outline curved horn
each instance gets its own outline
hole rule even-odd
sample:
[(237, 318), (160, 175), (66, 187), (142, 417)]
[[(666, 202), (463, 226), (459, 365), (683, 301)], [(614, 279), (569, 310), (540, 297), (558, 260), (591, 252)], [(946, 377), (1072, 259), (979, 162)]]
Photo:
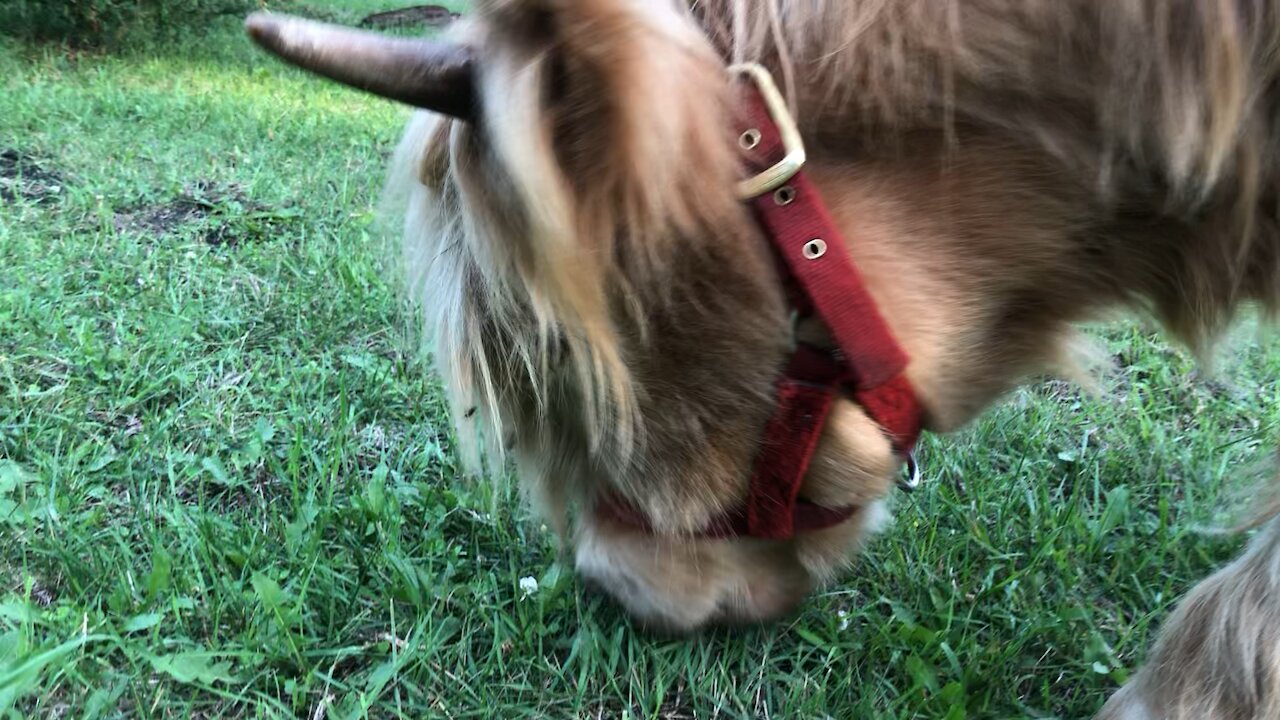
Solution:
[(256, 12), (246, 18), (246, 30), (257, 44), (294, 65), (345, 84), (394, 100), (466, 120), (473, 120), (476, 112), (473, 61), (470, 50), (462, 46), (419, 39), (398, 38), (284, 15)]

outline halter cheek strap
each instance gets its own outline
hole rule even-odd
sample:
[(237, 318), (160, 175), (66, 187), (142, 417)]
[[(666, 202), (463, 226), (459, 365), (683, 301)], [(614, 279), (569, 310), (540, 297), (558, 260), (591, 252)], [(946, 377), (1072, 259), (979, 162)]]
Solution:
[[(803, 172), (804, 150), (786, 107), (766, 71), (756, 65), (733, 68), (753, 81), (744, 85), (739, 130), (746, 168), (753, 174), (740, 185), (740, 192), (753, 210), (778, 259), (779, 270), (794, 309), (801, 316), (816, 315), (827, 327), (837, 347), (827, 350), (799, 343), (776, 385), (777, 404), (766, 427), (744, 505), (713, 518), (696, 536), (713, 538), (748, 537), (779, 540), (837, 525), (851, 518), (859, 506), (823, 507), (798, 496), (835, 398), (846, 392), (890, 438), (896, 452), (908, 458), (922, 430), (924, 411), (904, 372), (909, 359), (890, 331), (848, 253), (844, 236), (837, 228), (816, 189)], [(596, 513), (613, 521), (652, 531), (644, 515), (614, 492), (597, 504)]]
[[(848, 375), (839, 378), (865, 412), (889, 435), (898, 453), (906, 455), (914, 446), (923, 428), (923, 409), (905, 374), (909, 359), (881, 315), (847, 249), (848, 241), (836, 226), (818, 192), (803, 171), (797, 170), (790, 178), (747, 198), (780, 261), (793, 306), (800, 315), (816, 314), (828, 328), (837, 348), (823, 352), (847, 369)], [(761, 85), (768, 77), (751, 76), (757, 81), (748, 88), (743, 99), (745, 128), (743, 137), (759, 132), (759, 141), (746, 154), (749, 169), (770, 166), (771, 160), (787, 152), (775, 115), (786, 112), (784, 108), (775, 108)]]

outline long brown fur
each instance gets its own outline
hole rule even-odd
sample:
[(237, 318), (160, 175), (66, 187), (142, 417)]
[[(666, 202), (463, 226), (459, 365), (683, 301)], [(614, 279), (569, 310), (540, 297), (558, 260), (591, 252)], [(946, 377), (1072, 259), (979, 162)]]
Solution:
[[(1188, 346), (1205, 353), (1243, 305), (1280, 309), (1280, 97), (1280, 3), (1243, 0), (703, 0), (482, 0), (453, 36), (483, 48), (481, 123), (469, 124), (420, 115), (406, 132), (389, 186), (407, 200), (406, 260), (460, 428), (482, 455), (500, 460), (509, 448), (525, 487), (558, 522), (610, 488), (625, 493), (661, 532), (651, 539), (584, 515), (578, 523), (579, 564), (644, 619), (680, 627), (777, 614), (841, 566), (871, 526), (896, 464), (885, 439), (855, 406), (844, 402), (829, 425), (803, 492), (816, 499), (866, 508), (842, 528), (782, 544), (693, 541), (686, 534), (742, 497), (791, 331), (772, 263), (753, 221), (732, 193), (737, 173), (725, 61), (759, 60), (782, 80), (812, 157), (810, 167), (893, 329), (913, 357), (910, 373), (937, 431), (962, 425), (1021, 379), (1060, 366), (1076, 323), (1118, 306), (1150, 312)], [(1171, 619), (1152, 663), (1108, 709), (1109, 717), (1274, 718), (1278, 652), (1255, 638), (1280, 634), (1274, 520), (1245, 557), (1206, 582)]]

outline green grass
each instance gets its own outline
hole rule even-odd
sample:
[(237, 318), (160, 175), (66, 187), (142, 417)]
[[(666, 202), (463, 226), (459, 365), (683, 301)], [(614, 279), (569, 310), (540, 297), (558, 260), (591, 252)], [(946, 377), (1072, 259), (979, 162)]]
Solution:
[[(1240, 540), (1196, 534), (1225, 487), (1274, 447), (1280, 415), (1280, 344), (1242, 342), (1214, 382), (1197, 380), (1192, 362), (1134, 325), (1116, 325), (1099, 334), (1126, 366), (1105, 398), (1087, 399), (1056, 383), (1020, 391), (968, 431), (924, 444), (925, 489), (895, 499), (897, 520), (849, 578), (779, 625), (675, 639), (641, 633), (559, 564), (552, 537), (520, 509), (513, 493), (459, 477), (440, 392), (421, 361), (406, 353), (398, 303), (388, 284), (372, 210), (405, 110), (303, 76), (254, 52), (228, 18), (198, 35), (200, 43), (117, 57), (67, 57), (55, 50), (0, 45), (0, 149), (23, 153), (23, 195), (0, 203), (0, 718), (357, 717), (1061, 717), (1086, 717), (1139, 663), (1157, 625), (1180, 594), (1239, 548)], [(397, 4), (373, 1), (329, 8), (347, 18)], [(541, 580), (530, 597), (519, 586), (527, 575)]]

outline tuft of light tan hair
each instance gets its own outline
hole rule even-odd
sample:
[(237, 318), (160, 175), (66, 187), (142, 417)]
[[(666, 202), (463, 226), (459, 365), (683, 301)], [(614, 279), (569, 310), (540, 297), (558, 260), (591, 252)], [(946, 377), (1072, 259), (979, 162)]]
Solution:
[(671, 294), (672, 263), (697, 261), (701, 246), (690, 241), (719, 227), (741, 225), (741, 209), (732, 193), (705, 193), (707, 187), (732, 188), (736, 180), (737, 158), (729, 137), (730, 92), (723, 65), (677, 3), (604, 0), (573, 3), (489, 0), (477, 3), (474, 17), (458, 25), (454, 35), (486, 48), (480, 88), (483, 123), (461, 123), (423, 113), (415, 116), (394, 158), (388, 187), (392, 200), (406, 206), (404, 253), (410, 293), (424, 312), (430, 347), (446, 385), (471, 466), (503, 458), (506, 448), (541, 448), (522, 459), (549, 483), (535, 483), (534, 495), (552, 505), (595, 462), (625, 468), (644, 439), (631, 355), (646, 344), (655, 309), (689, 301), (685, 293)]

